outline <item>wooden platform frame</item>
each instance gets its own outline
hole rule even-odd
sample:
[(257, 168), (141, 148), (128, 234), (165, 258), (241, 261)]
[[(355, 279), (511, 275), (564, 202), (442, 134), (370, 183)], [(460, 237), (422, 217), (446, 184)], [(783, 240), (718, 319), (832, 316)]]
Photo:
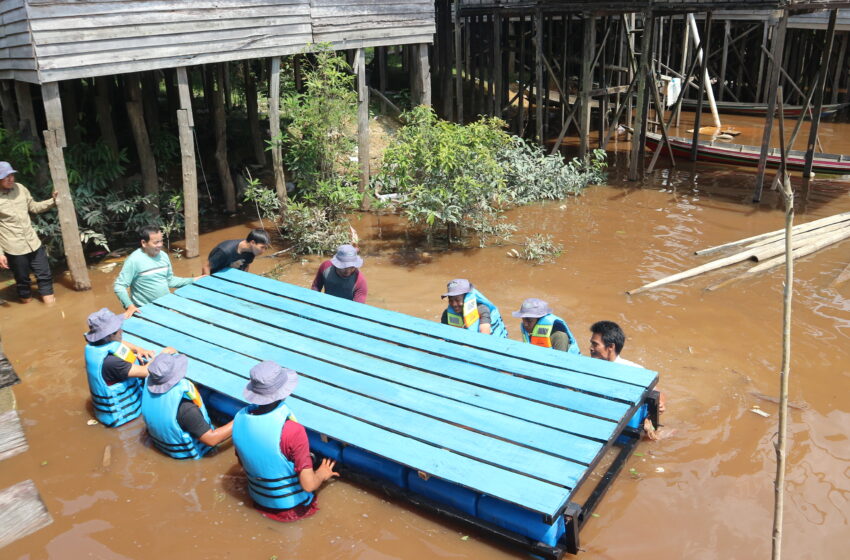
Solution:
[[(226, 270), (154, 301), (125, 323), (126, 339), (145, 347), (174, 346), (189, 357), (189, 378), (239, 405), (250, 368), (260, 360), (271, 359), (299, 371), (299, 385), (287, 402), (306, 429), (317, 452), (338, 460), (345, 477), (365, 483), (439, 513), (470, 524), (538, 554), (553, 558), (578, 550), (578, 533), (627, 459), (641, 435), (626, 424), (641, 407), (648, 405), (650, 418), (657, 422), (656, 372), (549, 350), (507, 339), (498, 339), (335, 297), (236, 270)], [(548, 526), (565, 518), (566, 532), (553, 543), (545, 543), (479, 514), (484, 501), (506, 505)], [(408, 481), (417, 479), (450, 483), (453, 492), (470, 496), (476, 512), (410, 490)], [(618, 447), (617, 456), (581, 507), (572, 499), (611, 447)], [(348, 468), (355, 452), (402, 474)]]

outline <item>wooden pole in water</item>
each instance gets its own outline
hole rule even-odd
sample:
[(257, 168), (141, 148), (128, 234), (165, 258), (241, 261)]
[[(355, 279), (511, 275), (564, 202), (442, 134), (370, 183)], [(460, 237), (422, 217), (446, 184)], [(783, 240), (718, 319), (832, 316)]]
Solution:
[(196, 162), (194, 144), (194, 124), (186, 67), (177, 67), (178, 92), (180, 103), (180, 107), (177, 111), (179, 141), (181, 154), (184, 220), (185, 226), (185, 257), (190, 258), (197, 257), (199, 253), (199, 222)]
[(68, 180), (63, 151), (67, 143), (65, 136), (58, 82), (48, 82), (41, 85), (47, 124), (47, 130), (43, 131), (49, 166), (54, 188), (58, 193), (57, 205), (65, 255), (75, 290), (82, 291), (91, 289), (91, 284), (80, 239), (78, 223)]
[(354, 69), (357, 81), (358, 105), (358, 154), (359, 176), (359, 189), (362, 197), (361, 204), (361, 211), (370, 209), (371, 200), (368, 194), (370, 178), (369, 146), (370, 142), (369, 127), (369, 93), (366, 81), (365, 49), (359, 47), (355, 53)]
[(776, 27), (771, 45), (772, 60), (774, 61), (770, 66), (768, 89), (768, 110), (765, 123), (757, 174), (756, 183), (753, 196), (753, 202), (760, 202), (767, 162), (767, 157), (770, 143), (775, 111), (780, 72), (779, 71), (779, 63), (782, 59), (788, 17), (787, 12), (784, 12)]
[(700, 38), (693, 14), (688, 14), (688, 20), (692, 30), (692, 39), (695, 44), (702, 43), (702, 48), (695, 53), (701, 64), (700, 75), (701, 88), (694, 117), (694, 128), (691, 152), (691, 161), (696, 161), (698, 153), (698, 146), (700, 130), (700, 125), (703, 102), (703, 93), (707, 95), (714, 120), (715, 126), (718, 130), (721, 127), (708, 72), (708, 55), (710, 47), (712, 11), (706, 13), (704, 39)]
[[(794, 259), (792, 251), (793, 241), (794, 195), (787, 173), (785, 151), (783, 148), (780, 169), (783, 179), (783, 192), (786, 204), (785, 241), (786, 268), (783, 303), (783, 344), (780, 389), (779, 426), (777, 441), (775, 447), (777, 461), (775, 487), (775, 501), (772, 545), (772, 560), (778, 560), (781, 556), (782, 526), (784, 502), (785, 468), (788, 401), (788, 381), (790, 370), (791, 346), (791, 311), (793, 295)], [(784, 124), (783, 109), (780, 94), (780, 136), (784, 145)]]
[(544, 139), (543, 115), (544, 109), (544, 96), (543, 92), (544, 82), (543, 53), (544, 22), (542, 8), (538, 6), (535, 12), (534, 22), (535, 36), (534, 40), (535, 48), (535, 76), (536, 80), (535, 95), (535, 134), (538, 144), (543, 145)]
[(591, 109), (590, 105), (593, 73), (593, 63), (596, 39), (595, 35), (596, 25), (596, 16), (588, 15), (583, 20), (584, 29), (583, 36), (581, 90), (580, 94), (581, 102), (581, 108), (579, 114), (580, 141), (579, 148), (579, 157), (584, 157), (588, 150), (591, 119)]
[(718, 100), (723, 101), (726, 87), (725, 88), (726, 71), (728, 55), (728, 50), (731, 31), (731, 21), (727, 18), (724, 22), (724, 32), (720, 72), (718, 80), (718, 86), (719, 90), (718, 95)]
[(643, 70), (648, 64), (652, 40), (652, 29), (653, 13), (649, 9), (644, 14), (644, 28), (641, 39), (641, 47), (640, 60), (637, 70), (637, 92), (638, 96), (634, 130), (632, 138), (630, 165), (628, 179), (634, 182), (642, 177), (643, 168), (642, 163), (644, 146), (643, 142), (646, 119), (646, 79), (647, 73)]
[(808, 189), (808, 184), (812, 176), (812, 171), (814, 155), (823, 104), (824, 90), (834, 41), (837, 13), (837, 9), (833, 9), (830, 13), (829, 21), (826, 34), (822, 58), (819, 67), (822, 69), (815, 87), (816, 92), (814, 113), (812, 119), (804, 166), (803, 174), (805, 185), (804, 189)]
[(269, 87), (268, 110), (270, 135), (272, 143), (271, 148), (276, 195), (283, 206), (287, 200), (287, 194), (282, 159), (280, 120), (280, 79), (281, 57), (272, 57), (269, 79)]

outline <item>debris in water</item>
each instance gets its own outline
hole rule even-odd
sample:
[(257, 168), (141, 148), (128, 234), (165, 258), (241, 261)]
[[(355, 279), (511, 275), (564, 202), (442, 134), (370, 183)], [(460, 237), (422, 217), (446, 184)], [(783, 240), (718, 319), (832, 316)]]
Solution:
[(87, 425), (92, 426), (97, 425), (99, 422), (95, 419), (90, 419), (87, 421)]
[(592, 513), (591, 516), (597, 518), (601, 517), (600, 516), (600, 515), (596, 513)]
[(770, 414), (762, 410), (757, 406), (755, 406), (749, 410), (754, 413), (763, 417), (770, 417)]
[(469, 540), (469, 536), (467, 535), (465, 535), (461, 537), (462, 542), (463, 541), (467, 541)]
[(661, 473), (665, 472), (665, 469), (662, 467), (656, 467), (655, 472), (657, 473)]
[(111, 448), (112, 450), (111, 444), (107, 444), (104, 449), (102, 459), (102, 466), (105, 468), (109, 468), (111, 465)]
[(118, 263), (116, 262), (112, 262), (114, 263), (110, 263), (97, 267), (101, 272), (108, 273), (112, 272), (116, 267)]
[(41, 466), (44, 467), (42, 466), (46, 466), (48, 465), (48, 461), (45, 460), (41, 462)]

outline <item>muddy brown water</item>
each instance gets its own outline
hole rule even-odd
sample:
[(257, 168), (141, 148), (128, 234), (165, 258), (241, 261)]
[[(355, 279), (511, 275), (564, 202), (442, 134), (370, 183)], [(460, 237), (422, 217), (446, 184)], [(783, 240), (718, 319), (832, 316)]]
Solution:
[[(781, 358), (782, 268), (708, 294), (702, 289), (740, 271), (741, 267), (715, 272), (631, 298), (624, 291), (706, 261), (692, 251), (782, 227), (781, 200), (769, 191), (761, 205), (749, 205), (754, 174), (750, 171), (704, 166), (660, 170), (640, 184), (623, 181), (624, 156), (616, 153), (609, 186), (591, 187), (580, 198), (519, 208), (508, 215), (523, 234), (551, 233), (565, 250), (555, 263), (535, 266), (505, 256), (509, 246), (449, 251), (408, 249), (393, 217), (356, 217), (353, 223), (361, 235), (371, 304), (437, 321), (443, 305), (438, 297), (449, 278), (468, 277), (507, 314), (529, 295), (547, 299), (580, 339), (586, 354), (590, 323), (603, 318), (618, 321), (629, 335), (623, 356), (659, 371), (669, 407), (663, 419), (665, 440), (641, 444), (582, 532), (583, 559), (677, 559), (766, 558), (770, 552), (775, 460), (772, 444), (777, 428), (777, 405), (754, 394), (777, 396)], [(3, 345), (24, 381), (14, 389), (31, 450), (0, 463), (0, 489), (32, 477), (54, 519), (54, 524), (1, 550), (0, 557), (21, 559), (122, 558), (512, 558), (526, 555), (464, 528), (340, 479), (319, 491), (320, 514), (293, 525), (268, 521), (251, 508), (231, 446), (203, 461), (175, 462), (145, 445), (141, 420), (115, 430), (90, 425), (82, 349), (86, 314), (103, 306), (118, 307), (110, 285), (118, 271), (93, 270), (91, 292), (76, 294), (59, 285), (56, 306), (9, 304), (0, 308)], [(844, 242), (801, 260), (796, 268), (791, 399), (804, 407), (790, 412), (784, 552), (789, 558), (846, 558), (850, 529), (850, 343), (850, 282), (832, 289), (828, 285), (850, 260), (850, 243)], [(847, 181), (816, 180), (799, 223), (850, 209)], [(204, 254), (221, 240), (242, 236), (254, 223), (247, 219), (201, 236)], [(309, 286), (318, 257), (285, 265), (282, 279)], [(828, 124), (836, 130), (826, 150), (850, 153), (849, 142), (837, 140), (848, 126)], [(198, 274), (202, 263), (198, 259), (173, 261), (178, 275)], [(743, 143), (758, 143), (758, 121), (737, 120), (752, 129)], [(261, 273), (286, 260), (262, 258), (253, 269)], [(111, 465), (102, 466), (104, 447), (111, 446)], [(771, 415), (768, 419), (750, 412), (754, 405)], [(512, 338), (519, 331), (509, 318)]]

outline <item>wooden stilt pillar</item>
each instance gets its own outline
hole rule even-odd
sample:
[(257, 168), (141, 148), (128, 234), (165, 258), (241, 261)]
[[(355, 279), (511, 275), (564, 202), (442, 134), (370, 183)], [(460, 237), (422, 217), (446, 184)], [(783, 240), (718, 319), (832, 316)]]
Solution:
[[(708, 62), (710, 50), (710, 43), (712, 27), (712, 12), (708, 11), (705, 18), (703, 36), (701, 42), (701, 52), (695, 52), (695, 56), (701, 57), (700, 82), (700, 87), (698, 100), (694, 116), (694, 130), (692, 139), (691, 156), (691, 161), (697, 161), (699, 136), (700, 132), (703, 103), (705, 96), (710, 93), (711, 85), (708, 74)], [(696, 35), (696, 27), (694, 27), (694, 32)], [(692, 19), (691, 24), (695, 26)]]
[(355, 55), (354, 69), (357, 81), (358, 105), (358, 154), (359, 176), (359, 186), (362, 197), (361, 210), (368, 210), (372, 204), (368, 189), (370, 181), (369, 140), (369, 93), (366, 81), (365, 52), (364, 48), (357, 48)]
[(114, 79), (112, 76), (102, 76), (95, 79), (96, 92), (95, 103), (98, 124), (100, 135), (104, 142), (114, 154), (118, 154), (119, 147), (112, 116), (112, 83)]
[(186, 67), (180, 67), (176, 69), (177, 76), (179, 101), (180, 108), (176, 111), (178, 123), (178, 132), (181, 154), (185, 240), (185, 257), (192, 258), (199, 256), (199, 219), (196, 163), (194, 141), (194, 123)]
[(422, 105), (431, 106), (431, 77), (428, 50), (428, 44), (424, 43), (416, 45), (411, 45), (412, 59), (411, 70), (411, 74), (413, 101), (415, 105)]
[(232, 215), (236, 210), (236, 199), (235, 186), (231, 175), (227, 147), (227, 135), (225, 105), (225, 63), (218, 63), (210, 66), (212, 93), (213, 127), (215, 139), (215, 148), (214, 157), (225, 203), (225, 210)]
[(281, 61), (280, 57), (272, 57), (269, 79), (269, 125), (272, 144), (272, 158), (276, 193), (281, 204), (285, 204), (287, 200), (286, 184), (282, 161), (282, 142), (280, 126), (280, 75)]
[(125, 76), (126, 107), (140, 163), (144, 194), (151, 199), (145, 209), (153, 214), (158, 215), (159, 211), (158, 207), (159, 187), (156, 164), (145, 122), (139, 77), (137, 73), (132, 73)]
[(47, 154), (54, 189), (58, 192), (57, 205), (65, 255), (75, 290), (81, 291), (92, 289), (81, 243), (76, 213), (70, 190), (63, 150), (67, 143), (65, 135), (60, 94), (57, 81), (42, 84), (42, 93), (48, 129), (43, 132)]
[(17, 103), (17, 113), (19, 117), (19, 129), (23, 138), (33, 141), (36, 151), (40, 151), (42, 146), (37, 130), (36, 119), (31, 95), (30, 84), (27, 82), (14, 81), (15, 96)]
[(850, 37), (850, 34), (845, 33), (841, 41), (841, 45), (835, 68), (831, 91), (831, 103), (834, 104), (838, 103), (839, 99), (839, 91), (841, 78), (847, 76), (845, 69), (845, 58)]
[(759, 202), (761, 198), (768, 153), (775, 114), (777, 90), (779, 84), (780, 70), (778, 65), (782, 58), (784, 48), (786, 27), (788, 18), (787, 13), (783, 13), (782, 17), (774, 27), (773, 38), (771, 45), (772, 62), (769, 66), (769, 73), (767, 85), (768, 101), (768, 108), (765, 122), (759, 162), (753, 198), (753, 202)]
[(460, 0), (454, 0), (454, 56), (455, 80), (456, 121), (462, 125), (464, 121), (463, 79), (463, 54), (461, 30)]
[(823, 104), (824, 92), (834, 40), (837, 14), (837, 9), (832, 9), (830, 13), (825, 39), (821, 62), (817, 67), (822, 69), (815, 87), (814, 109), (805, 159), (803, 174), (807, 189), (808, 183), (812, 176), (813, 161), (817, 139)]
[(534, 41), (535, 51), (535, 81), (536, 81), (534, 98), (535, 104), (535, 138), (540, 145), (543, 145), (544, 139), (543, 135), (544, 85), (543, 42), (543, 30), (544, 24), (542, 8), (538, 6), (535, 12), (534, 23), (535, 37)]
[(644, 29), (641, 37), (640, 60), (637, 71), (637, 89), (638, 97), (636, 107), (636, 113), (634, 121), (634, 130), (632, 134), (631, 155), (628, 179), (634, 181), (643, 177), (643, 156), (646, 122), (648, 107), (647, 86), (646, 81), (648, 64), (652, 48), (653, 25), (654, 15), (650, 10), (643, 13), (643, 23)]
[(726, 87), (725, 87), (728, 53), (729, 43), (731, 31), (730, 32), (731, 24), (729, 19), (724, 20), (724, 32), (720, 71), (718, 79), (719, 80), (718, 85), (719, 90), (718, 95), (718, 100), (723, 102)]
[(593, 61), (595, 57), (596, 35), (596, 17), (588, 14), (583, 20), (584, 28), (583, 32), (582, 69), (580, 99), (581, 106), (579, 110), (579, 132), (580, 136), (579, 151), (579, 157), (584, 157), (588, 152), (591, 121), (591, 109), (590, 105), (591, 99), (590, 95), (593, 83)]
[[(756, 87), (756, 93), (754, 101), (758, 103), (762, 101), (762, 95), (764, 79), (765, 56), (763, 49), (759, 56), (759, 62)], [(766, 20), (763, 26), (763, 30), (762, 45), (764, 48), (768, 48), (768, 42), (770, 35), (770, 24)]]
[(245, 90), (247, 119), (255, 161), (261, 165), (265, 165), (266, 161), (266, 154), (262, 136), (260, 129), (260, 124), (258, 106), (258, 91), (256, 79), (252, 70), (252, 60), (243, 61), (243, 70)]

